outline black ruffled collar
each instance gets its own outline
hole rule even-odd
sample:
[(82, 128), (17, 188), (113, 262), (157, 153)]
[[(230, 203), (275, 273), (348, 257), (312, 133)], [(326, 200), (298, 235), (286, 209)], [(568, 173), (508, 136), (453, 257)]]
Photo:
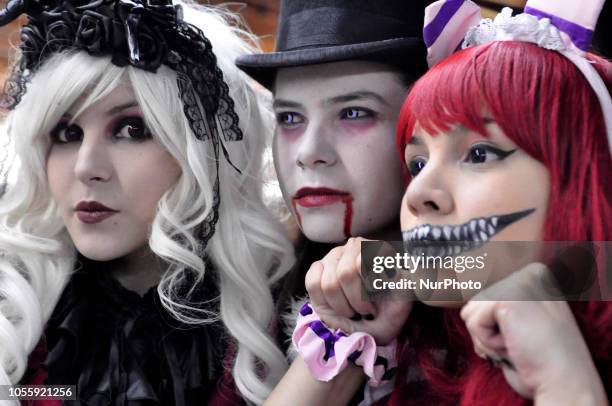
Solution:
[[(74, 274), (55, 309), (46, 329), (48, 352), (44, 364), (49, 374), (45, 384), (68, 384), (77, 385), (78, 400), (65, 404), (98, 406), (115, 405), (137, 406), (144, 405), (205, 405), (212, 395), (223, 372), (222, 364), (226, 350), (227, 337), (219, 324), (196, 327), (184, 324), (172, 319), (162, 306), (155, 288), (148, 291), (144, 297), (124, 288), (102, 266), (90, 264)], [(216, 298), (215, 282), (210, 280), (203, 283), (196, 296), (203, 300)]]

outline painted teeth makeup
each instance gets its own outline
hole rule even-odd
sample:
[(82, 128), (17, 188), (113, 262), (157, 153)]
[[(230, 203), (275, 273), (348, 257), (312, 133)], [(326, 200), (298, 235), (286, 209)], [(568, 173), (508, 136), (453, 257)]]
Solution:
[(430, 242), (450, 242), (454, 243), (443, 246), (436, 245), (431, 251), (437, 255), (456, 255), (462, 252), (474, 249), (479, 247), (509, 225), (522, 219), (534, 212), (536, 209), (530, 209), (504, 215), (499, 215), (483, 218), (473, 219), (463, 224), (457, 225), (440, 225), (442, 226), (428, 224), (422, 225), (403, 232), (404, 249), (408, 252), (414, 251), (414, 246), (422, 247)]
[(472, 234), (474, 234), (476, 233), (477, 223), (476, 225), (476, 220), (472, 220), (470, 223), (470, 230)]
[(452, 227), (447, 225), (443, 227), (444, 233), (443, 232), (445, 239), (450, 240), (451, 240), (451, 237)]

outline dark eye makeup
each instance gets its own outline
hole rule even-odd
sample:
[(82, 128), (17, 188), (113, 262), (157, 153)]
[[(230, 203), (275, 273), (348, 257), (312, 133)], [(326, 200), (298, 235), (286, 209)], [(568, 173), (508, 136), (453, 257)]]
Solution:
[(129, 116), (117, 119), (113, 127), (113, 136), (117, 139), (129, 139), (133, 141), (144, 141), (152, 138), (152, 135), (146, 126), (142, 117), (136, 116)]
[(505, 159), (512, 154), (517, 150), (516, 148), (512, 150), (504, 150), (485, 143), (480, 143), (470, 147), (466, 156), (464, 162), (468, 163), (477, 164), (483, 164), (488, 162), (497, 160), (500, 161)]
[(408, 171), (411, 177), (413, 178), (419, 174), (425, 166), (426, 164), (426, 159), (423, 157), (419, 156), (414, 158), (407, 163)]
[[(152, 138), (151, 133), (140, 116), (128, 116), (118, 118), (112, 123), (110, 132), (114, 140), (126, 139), (135, 142), (141, 142)], [(59, 123), (49, 134), (53, 143), (63, 144), (82, 141), (84, 133), (82, 128), (78, 125), (74, 123), (71, 124), (65, 120)]]
[[(469, 148), (463, 162), (468, 164), (479, 165), (490, 163), (494, 161), (502, 161), (517, 151), (517, 148), (510, 150), (504, 150), (486, 143), (478, 143)], [(417, 176), (424, 168), (427, 162), (426, 158), (422, 156), (416, 156), (406, 162), (408, 171), (411, 177)]]
[(83, 132), (82, 128), (75, 124), (71, 124), (67, 121), (62, 121), (54, 127), (50, 134), (52, 141), (56, 143), (63, 143), (76, 142), (81, 141), (83, 136)]

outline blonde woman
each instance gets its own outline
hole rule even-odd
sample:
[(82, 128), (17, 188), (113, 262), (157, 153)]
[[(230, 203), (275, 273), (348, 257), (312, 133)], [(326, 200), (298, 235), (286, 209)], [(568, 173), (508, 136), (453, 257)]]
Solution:
[(4, 103), (11, 111), (6, 120), (20, 163), (17, 182), (0, 201), (0, 383), (76, 384), (76, 399), (69, 404), (105, 405), (110, 404), (144, 405), (235, 404), (240, 397), (256, 404), (264, 400), (287, 367), (286, 361), (267, 331), (274, 309), (269, 286), (285, 274), (292, 262), (292, 247), (261, 201), (260, 160), (270, 126), (246, 77), (233, 65), (234, 58), (252, 51), (240, 30), (228, 24), (232, 17), (215, 9), (166, 1), (148, 2), (118, 0), (34, 2), (14, 1), (0, 15), (2, 25), (24, 12), (30, 17), (22, 31), (21, 55), (5, 90)]

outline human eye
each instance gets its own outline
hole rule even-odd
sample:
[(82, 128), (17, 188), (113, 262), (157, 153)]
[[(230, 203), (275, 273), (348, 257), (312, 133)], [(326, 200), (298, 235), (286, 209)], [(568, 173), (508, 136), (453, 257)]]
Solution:
[(117, 139), (128, 139), (134, 141), (144, 141), (153, 137), (141, 117), (134, 116), (132, 117), (125, 117), (117, 121), (114, 127), (113, 133), (113, 137)]
[(349, 107), (341, 110), (340, 114), (340, 118), (346, 120), (356, 120), (368, 118), (372, 118), (376, 116), (376, 114), (373, 110), (360, 107)]
[(494, 161), (500, 161), (506, 158), (510, 155), (516, 151), (516, 149), (510, 150), (504, 150), (493, 146), (488, 144), (477, 144), (470, 147), (465, 158), (464, 157), (464, 162), (472, 164), (483, 164), (488, 163)]
[(411, 177), (413, 178), (417, 176), (424, 168), (427, 162), (426, 158), (421, 156), (417, 156), (407, 161), (407, 165), (408, 171)]
[(83, 132), (82, 128), (75, 124), (69, 124), (66, 120), (65, 122), (61, 122), (50, 132), (51, 139), (53, 143), (63, 144), (73, 142), (78, 142), (82, 140), (83, 136)]
[(298, 113), (294, 112), (280, 112), (276, 114), (277, 123), (281, 126), (287, 128), (291, 128), (303, 123), (305, 121), (304, 116)]

